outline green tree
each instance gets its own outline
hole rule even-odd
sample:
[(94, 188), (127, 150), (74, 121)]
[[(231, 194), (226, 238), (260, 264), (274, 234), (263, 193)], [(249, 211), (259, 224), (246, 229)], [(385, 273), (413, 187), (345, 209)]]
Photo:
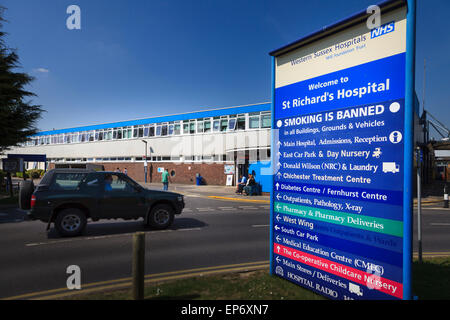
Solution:
[(29, 99), (35, 95), (34, 93), (27, 91), (25, 87), (35, 79), (26, 73), (16, 72), (17, 68), (20, 68), (19, 59), (16, 50), (7, 47), (4, 39), (6, 34), (3, 30), (4, 17), (5, 8), (0, 6), (0, 154), (9, 148), (16, 145), (27, 141), (29, 137), (37, 132), (35, 125), (44, 110), (38, 105), (34, 105)]

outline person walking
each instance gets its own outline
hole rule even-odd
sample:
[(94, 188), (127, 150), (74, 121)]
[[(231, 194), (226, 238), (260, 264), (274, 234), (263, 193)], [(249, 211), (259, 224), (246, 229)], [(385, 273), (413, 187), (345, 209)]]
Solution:
[(163, 173), (162, 174), (162, 180), (163, 186), (163, 190), (167, 191), (168, 189), (169, 182), (170, 180), (170, 176), (168, 170), (169, 169), (165, 169)]

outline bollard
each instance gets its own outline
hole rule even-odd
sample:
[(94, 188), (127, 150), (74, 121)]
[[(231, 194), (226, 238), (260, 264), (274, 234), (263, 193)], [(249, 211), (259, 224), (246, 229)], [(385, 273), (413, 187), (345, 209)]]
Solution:
[(449, 204), (448, 189), (447, 184), (445, 184), (444, 189), (444, 208), (449, 208)]
[(133, 235), (133, 250), (132, 273), (132, 292), (134, 300), (142, 300), (144, 297), (144, 284), (145, 262), (145, 232), (138, 232)]

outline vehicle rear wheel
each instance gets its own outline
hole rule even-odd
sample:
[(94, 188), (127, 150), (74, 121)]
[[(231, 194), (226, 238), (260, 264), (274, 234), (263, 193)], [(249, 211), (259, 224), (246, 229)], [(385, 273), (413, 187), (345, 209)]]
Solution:
[(19, 198), (18, 196), (19, 205), (20, 209), (25, 210), (30, 210), (31, 206), (31, 197), (34, 191), (34, 185), (33, 181), (29, 180), (25, 180), (20, 183)]
[(165, 229), (169, 227), (173, 222), (174, 216), (174, 211), (172, 207), (168, 205), (164, 204), (159, 204), (161, 205), (156, 205), (151, 211), (148, 218), (148, 225), (154, 228), (159, 229)]
[(87, 223), (86, 216), (82, 210), (75, 208), (68, 208), (62, 210), (57, 216), (55, 222), (55, 227), (60, 235), (69, 237), (74, 236), (81, 234), (85, 227)]

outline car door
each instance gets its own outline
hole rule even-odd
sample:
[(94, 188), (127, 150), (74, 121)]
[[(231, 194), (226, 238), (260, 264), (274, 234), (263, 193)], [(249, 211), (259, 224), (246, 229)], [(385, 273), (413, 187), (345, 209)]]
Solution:
[(102, 218), (134, 218), (144, 216), (147, 211), (147, 207), (145, 195), (142, 191), (129, 181), (129, 180), (126, 176), (120, 173), (112, 173), (104, 175), (103, 186), (103, 195), (101, 208)]

